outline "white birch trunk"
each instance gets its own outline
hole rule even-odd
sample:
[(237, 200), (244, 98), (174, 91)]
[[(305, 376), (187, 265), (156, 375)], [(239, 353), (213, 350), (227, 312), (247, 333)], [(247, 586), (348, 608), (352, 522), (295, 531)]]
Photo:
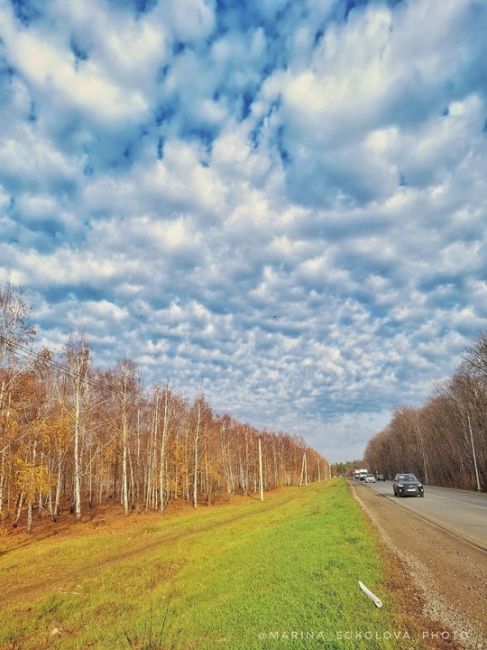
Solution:
[(194, 440), (194, 469), (193, 492), (193, 506), (196, 510), (197, 506), (197, 488), (198, 466), (198, 445), (200, 432), (201, 414), (201, 396), (198, 400), (197, 422)]
[(168, 387), (166, 387), (165, 396), (164, 408), (163, 429), (160, 449), (159, 470), (159, 483), (160, 505), (160, 510), (162, 513), (166, 505), (165, 490), (165, 460), (166, 444), (168, 429)]
[(74, 487), (74, 507), (76, 519), (81, 520), (81, 483), (80, 460), (80, 452), (79, 448), (80, 442), (80, 416), (81, 386), (79, 374), (80, 366), (79, 362), (78, 365), (75, 382), (75, 400), (74, 423), (74, 459), (73, 457), (74, 471), (73, 481)]

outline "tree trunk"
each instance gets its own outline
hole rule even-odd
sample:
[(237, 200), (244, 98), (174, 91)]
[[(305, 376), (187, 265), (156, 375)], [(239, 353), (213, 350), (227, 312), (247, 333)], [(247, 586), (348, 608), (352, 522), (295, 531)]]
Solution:
[(160, 505), (160, 510), (162, 513), (166, 505), (165, 488), (165, 460), (166, 444), (168, 429), (168, 387), (166, 387), (165, 394), (163, 428), (160, 448), (159, 471), (159, 483)]
[(194, 439), (194, 467), (193, 490), (193, 506), (196, 510), (197, 506), (197, 489), (198, 467), (198, 445), (200, 432), (201, 416), (201, 397), (199, 397), (198, 400), (197, 417), (197, 421)]
[(80, 440), (80, 412), (81, 388), (79, 372), (77, 372), (75, 382), (75, 401), (74, 424), (74, 459), (73, 457), (74, 467), (73, 485), (74, 487), (74, 505), (75, 515), (77, 520), (81, 520), (81, 482), (80, 459), (80, 452), (79, 448)]

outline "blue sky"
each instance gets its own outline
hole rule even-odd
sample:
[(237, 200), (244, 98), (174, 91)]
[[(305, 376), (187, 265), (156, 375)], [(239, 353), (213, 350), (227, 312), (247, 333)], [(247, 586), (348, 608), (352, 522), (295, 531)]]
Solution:
[(299, 434), (334, 461), (359, 456), (367, 440), (387, 422), (395, 405), (420, 402), (455, 368), (465, 348), (487, 324), (487, 39), (487, 4), (482, 0), (299, 0), (164, 0), (15, 0), (0, 0), (0, 279), (24, 288), (34, 307), (40, 343), (60, 349), (69, 333), (84, 329), (102, 366), (127, 355), (137, 361), (147, 382), (167, 379), (190, 397), (202, 386), (213, 406), (257, 425)]

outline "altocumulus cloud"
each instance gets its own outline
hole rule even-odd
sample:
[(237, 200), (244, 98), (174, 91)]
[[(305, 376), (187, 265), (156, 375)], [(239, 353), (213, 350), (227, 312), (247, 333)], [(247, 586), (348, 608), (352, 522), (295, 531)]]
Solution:
[(138, 361), (148, 382), (167, 378), (190, 395), (202, 384), (214, 406), (261, 426), (299, 433), (333, 459), (359, 456), (367, 439), (387, 421), (391, 407), (420, 400), (455, 367), (465, 346), (487, 324), (486, 243), (487, 96), (486, 53), (487, 5), (482, 0), (361, 0), (260, 0), (238, 3), (197, 0), (70, 1), (0, 0), (0, 178), (1, 280), (24, 286), (34, 305), (42, 342), (59, 349), (69, 332), (85, 329), (100, 363), (109, 364), (126, 355)]

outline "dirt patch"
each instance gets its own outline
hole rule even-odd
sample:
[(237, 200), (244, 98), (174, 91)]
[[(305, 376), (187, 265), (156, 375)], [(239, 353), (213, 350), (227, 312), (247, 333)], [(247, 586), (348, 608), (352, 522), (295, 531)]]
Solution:
[(352, 491), (378, 530), (388, 550), (388, 561), (396, 567), (393, 574), (396, 580), (401, 584), (400, 574), (408, 576), (401, 582), (414, 586), (415, 595), (410, 594), (402, 600), (405, 617), (418, 615), (423, 621), (421, 625), (425, 643), (439, 641), (436, 647), (449, 648), (458, 647), (478, 650), (485, 647), (485, 627), (487, 620), (487, 553), (437, 528), (408, 510), (397, 506), (384, 496), (364, 486), (352, 486)]

